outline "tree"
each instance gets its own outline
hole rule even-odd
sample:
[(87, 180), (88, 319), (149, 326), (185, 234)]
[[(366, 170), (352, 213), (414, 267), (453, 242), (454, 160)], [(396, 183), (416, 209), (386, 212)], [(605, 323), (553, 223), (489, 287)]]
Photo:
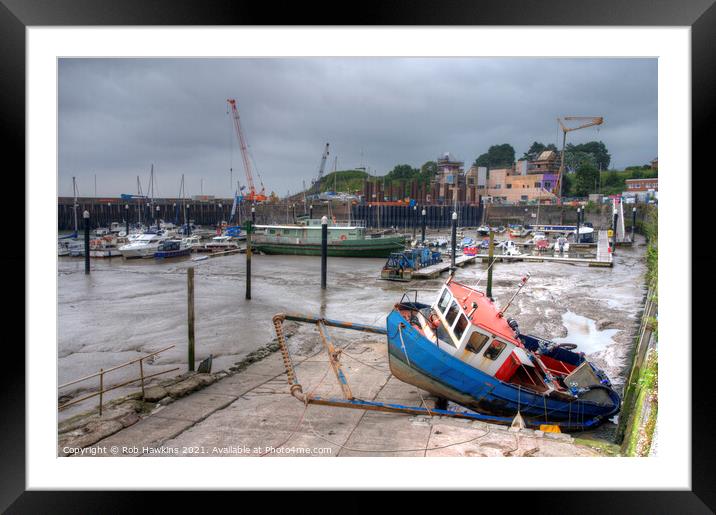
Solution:
[(543, 143), (535, 141), (530, 147), (528, 151), (524, 153), (521, 159), (525, 160), (533, 161), (537, 159), (540, 154), (544, 151), (548, 150), (557, 151), (555, 144), (550, 144), (545, 146)]
[(577, 168), (574, 179), (574, 185), (572, 193), (575, 196), (582, 197), (587, 195), (592, 192), (596, 192), (596, 188), (599, 178), (599, 172), (597, 168), (591, 164), (584, 163)]
[(565, 154), (565, 169), (568, 170), (575, 171), (584, 165), (589, 165), (597, 168), (598, 164), (594, 155), (590, 153), (573, 149), (575, 147), (568, 144)]
[(515, 149), (509, 144), (504, 142), (504, 144), (489, 146), (488, 152), (479, 156), (474, 162), (474, 166), (484, 166), (490, 168), (499, 168), (512, 166), (515, 160)]
[(418, 176), (418, 181), (424, 183), (428, 183), (434, 178), (437, 173), (438, 169), (436, 161), (428, 161), (421, 166)]
[(411, 179), (417, 176), (419, 172), (418, 170), (413, 168), (407, 164), (401, 164), (395, 166), (386, 176), (386, 180), (390, 180)]
[(594, 157), (596, 167), (603, 170), (608, 169), (611, 159), (611, 157), (605, 145), (602, 141), (592, 141), (585, 143), (576, 145), (570, 144), (567, 145), (565, 158), (565, 162), (570, 152), (582, 152), (590, 154)]

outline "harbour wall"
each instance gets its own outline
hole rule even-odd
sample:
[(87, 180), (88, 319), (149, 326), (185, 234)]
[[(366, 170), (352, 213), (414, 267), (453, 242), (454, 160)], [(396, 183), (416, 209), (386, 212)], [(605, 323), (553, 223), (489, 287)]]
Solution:
[[(418, 205), (416, 210), (410, 206), (362, 204), (352, 204), (347, 201), (319, 202), (312, 207), (302, 202), (297, 203), (283, 202), (255, 205), (256, 223), (263, 224), (293, 223), (298, 216), (310, 213), (315, 219), (325, 215), (340, 221), (357, 220), (364, 221), (369, 228), (381, 228), (392, 227), (410, 229), (415, 225), (420, 230), (422, 209), (426, 209), (426, 226), (431, 229), (450, 227), (453, 207), (448, 205)], [(79, 227), (82, 228), (82, 214), (86, 209), (90, 214), (90, 224), (92, 228), (109, 226), (110, 222), (124, 222), (128, 218), (130, 222), (152, 223), (157, 217), (168, 222), (183, 223), (184, 219), (183, 209), (184, 203), (181, 199), (155, 199), (152, 207), (147, 201), (127, 200), (115, 198), (78, 198), (77, 214)], [(575, 206), (541, 205), (479, 205), (462, 203), (457, 206), (458, 225), (462, 227), (474, 227), (486, 223), (491, 225), (526, 224), (576, 224), (577, 212)], [(214, 199), (209, 201), (186, 201), (188, 219), (199, 225), (212, 226), (231, 219), (232, 199)], [(586, 208), (585, 219), (598, 229), (605, 229), (612, 226), (611, 205), (596, 205)], [(64, 231), (74, 229), (73, 201), (72, 197), (59, 197), (58, 202), (58, 229)], [(240, 223), (251, 217), (251, 206), (243, 205), (238, 208), (234, 221)], [(643, 224), (646, 210), (637, 205), (637, 229)], [(626, 210), (625, 226), (630, 230), (632, 221), (630, 210)]]

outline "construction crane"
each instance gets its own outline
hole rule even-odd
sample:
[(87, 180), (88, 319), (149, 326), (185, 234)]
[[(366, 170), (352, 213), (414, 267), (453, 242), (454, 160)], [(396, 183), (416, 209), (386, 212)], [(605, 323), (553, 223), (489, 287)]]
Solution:
[(320, 188), (320, 184), (323, 176), (328, 155), (329, 155), (329, 143), (326, 143), (324, 151), (321, 160), (319, 168), (318, 175), (317, 179), (313, 181), (312, 188), (314, 192), (318, 192)]
[(231, 106), (235, 130), (238, 138), (248, 186), (249, 192), (244, 196), (244, 200), (252, 202), (261, 202), (267, 200), (263, 186), (261, 191), (257, 193), (254, 183), (249, 154), (244, 134), (240, 123), (240, 119), (235, 99), (227, 99), (228, 104)]
[[(556, 185), (555, 190), (559, 196), (559, 201), (561, 204), (562, 192), (562, 187), (564, 172), (564, 163), (566, 144), (566, 137), (568, 132), (603, 124), (603, 117), (575, 116), (566, 116), (558, 119), (557, 120), (563, 133), (563, 145), (561, 155), (561, 160), (558, 181), (558, 185)], [(565, 124), (569, 122), (583, 122), (575, 127), (569, 127)]]

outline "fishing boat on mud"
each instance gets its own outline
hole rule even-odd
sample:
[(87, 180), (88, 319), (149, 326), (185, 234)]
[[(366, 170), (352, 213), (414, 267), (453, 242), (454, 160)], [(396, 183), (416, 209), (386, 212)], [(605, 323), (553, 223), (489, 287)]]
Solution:
[(406, 250), (402, 252), (395, 252), (390, 254), (386, 263), (381, 271), (381, 279), (396, 281), (410, 281), (414, 271), (442, 262), (441, 253), (437, 251), (433, 251), (428, 247), (423, 247)]
[[(387, 257), (393, 252), (402, 251), (405, 247), (405, 236), (392, 234), (368, 234), (364, 225), (347, 223), (343, 224), (334, 222), (328, 225), (328, 256), (335, 257)], [(314, 255), (321, 255), (321, 234), (322, 228), (320, 219), (305, 219), (296, 224), (284, 225), (255, 225), (257, 230), (253, 243), (254, 249), (267, 254)]]
[[(475, 288), (455, 281), (451, 275), (441, 288), (433, 304), (423, 304), (404, 295), (387, 316), (386, 328), (295, 314), (276, 314), (273, 320), (292, 395), (304, 403), (357, 409), (472, 419), (493, 423), (538, 428), (551, 431), (579, 431), (597, 427), (620, 411), (621, 400), (606, 374), (580, 352), (575, 352), (575, 344), (558, 344), (545, 338), (521, 333), (517, 321), (504, 315), (514, 299), (527, 282), (529, 275), (523, 278), (516, 292), (505, 306), (498, 309), (493, 300)], [(397, 379), (431, 393), (439, 399), (436, 407), (407, 405), (356, 398), (351, 392), (348, 378), (341, 368), (340, 355), (328, 333), (328, 326), (387, 335), (389, 369)], [(282, 326), (285, 320), (316, 325), (328, 353), (328, 358), (344, 397), (325, 397), (304, 391), (296, 375)], [(465, 411), (447, 408), (447, 400), (464, 407)]]
[[(519, 413), (527, 426), (534, 427), (544, 424), (554, 424), (565, 430), (577, 430), (596, 426), (618, 413), (621, 401), (604, 372), (586, 359), (583, 353), (573, 351), (574, 344), (557, 344), (545, 338), (520, 333), (517, 321), (504, 315), (516, 293), (505, 307), (499, 309), (484, 293), (454, 280), (450, 277), (432, 305), (402, 301), (395, 305), (387, 320), (388, 352), (391, 372), (401, 380), (480, 413), (510, 419)], [(520, 285), (520, 290), (528, 280), (526, 276)]]

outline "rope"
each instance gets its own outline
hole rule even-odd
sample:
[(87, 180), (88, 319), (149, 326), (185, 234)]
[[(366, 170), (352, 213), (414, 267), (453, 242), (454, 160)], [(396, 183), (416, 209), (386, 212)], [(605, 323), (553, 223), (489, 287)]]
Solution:
[[(410, 362), (404, 342), (403, 338), (402, 329), (402, 324), (398, 324), (398, 331), (400, 336), (401, 344), (404, 353), (408, 362), (408, 366), (411, 366)], [(434, 416), (432, 412), (428, 406), (419, 388), (417, 388), (417, 392), (420, 398), (423, 405), (431, 417)]]

